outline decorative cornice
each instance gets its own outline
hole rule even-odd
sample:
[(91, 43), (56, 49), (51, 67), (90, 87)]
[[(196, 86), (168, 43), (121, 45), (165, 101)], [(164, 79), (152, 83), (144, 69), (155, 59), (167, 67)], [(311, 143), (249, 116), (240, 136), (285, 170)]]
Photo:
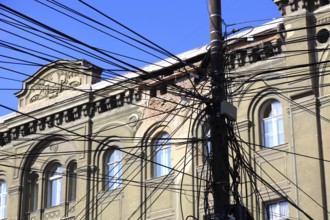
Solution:
[(91, 117), (95, 115), (95, 113), (101, 114), (108, 111), (124, 106), (126, 104), (130, 104), (141, 100), (141, 89), (137, 88), (136, 90), (130, 89), (124, 91), (118, 94), (113, 95), (109, 97), (89, 103), (85, 103), (41, 118), (20, 125), (16, 127), (11, 128), (6, 131), (0, 133), (0, 147), (10, 143), (12, 141), (19, 140), (20, 137), (25, 137), (29, 135), (34, 134), (38, 132), (42, 132), (55, 127), (65, 125), (63, 124), (68, 123), (82, 119), (82, 118)]

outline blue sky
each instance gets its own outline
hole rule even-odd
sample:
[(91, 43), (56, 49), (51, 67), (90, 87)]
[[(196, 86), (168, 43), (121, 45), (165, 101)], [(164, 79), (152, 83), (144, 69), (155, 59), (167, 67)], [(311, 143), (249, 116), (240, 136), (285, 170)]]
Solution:
[[(171, 52), (177, 54), (209, 43), (208, 1), (204, 0), (168, 0), (164, 1), (154, 0), (129, 1), (111, 0), (84, 0), (89, 4), (129, 27), (140, 34)], [(147, 62), (154, 62), (165, 56), (161, 55), (151, 55), (136, 49), (94, 29), (86, 26), (33, 0), (0, 0), (1, 3), (58, 30), (90, 45), (113, 52), (143, 60), (144, 62), (139, 62), (128, 59), (124, 59), (139, 67), (145, 66)], [(277, 7), (272, 0), (255, 0), (251, 1), (243, 0), (222, 0), (222, 12), (223, 18), (228, 27), (228, 30), (254, 26), (267, 22), (271, 19), (280, 17)], [(50, 60), (62, 59), (83, 58), (104, 68), (112, 68), (109, 64), (103, 63), (88, 56), (64, 48), (17, 29), (1, 20), (0, 41), (18, 45), (44, 52)], [(28, 77), (13, 72), (4, 70), (3, 67), (31, 75), (41, 67), (12, 64), (6, 63), (13, 60), (1, 56), (0, 61), (0, 77), (7, 77), (11, 80), (0, 78), (0, 103), (15, 109), (17, 105), (17, 100), (14, 93), (19, 91), (22, 86), (21, 81)], [(77, 1), (71, 0), (58, 1), (88, 16), (115, 30), (123, 32), (132, 37), (136, 37), (106, 18), (96, 13)], [(47, 61), (12, 50), (0, 46), (0, 55), (4, 55), (31, 61), (46, 65)], [(104, 27), (93, 25), (120, 39), (124, 38)], [(57, 52), (28, 41), (32, 40), (43, 45), (57, 49), (62, 53)], [(0, 116), (9, 113), (10, 111), (0, 108)], [(55, 5), (43, 0), (42, 2), (54, 7)], [(6, 16), (0, 15), (0, 19), (9, 20)], [(7, 15), (0, 7), (0, 13)], [(239, 25), (233, 24), (244, 22)], [(69, 56), (62, 55), (67, 53)], [(131, 44), (137, 45), (135, 42)]]

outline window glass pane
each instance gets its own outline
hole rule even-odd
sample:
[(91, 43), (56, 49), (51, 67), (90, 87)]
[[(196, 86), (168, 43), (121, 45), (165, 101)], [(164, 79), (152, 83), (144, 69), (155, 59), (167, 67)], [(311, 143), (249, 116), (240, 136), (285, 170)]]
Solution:
[(270, 147), (274, 146), (273, 136), (267, 135), (265, 137), (265, 147)]
[(60, 204), (61, 200), (62, 188), (62, 179), (56, 179), (51, 182), (52, 186), (52, 192), (51, 196), (52, 194), (51, 206), (55, 206)]
[(284, 144), (284, 133), (283, 122), (283, 118), (281, 117), (279, 117), (277, 121), (277, 127), (278, 133), (277, 131), (278, 137), (278, 144)]
[(273, 121), (270, 119), (264, 119), (264, 131), (266, 135), (272, 135), (273, 133)]
[(69, 179), (69, 186), (68, 191), (69, 189), (68, 196), (68, 200), (71, 202), (76, 200), (76, 186), (77, 180), (76, 182), (77, 176), (76, 172), (77, 166), (77, 165), (78, 164), (74, 163), (72, 164), (71, 164), (68, 171), (69, 175), (68, 177)]
[(33, 212), (37, 210), (38, 196), (38, 177), (37, 175), (33, 175), (31, 178), (30, 183), (30, 189), (31, 193), (30, 202), (30, 211)]
[[(264, 117), (263, 120), (263, 133), (264, 143), (265, 147), (270, 147), (285, 143), (284, 142), (284, 132), (283, 125), (282, 108), (280, 102), (276, 101), (274, 101), (266, 107), (264, 111), (264, 116), (268, 115), (270, 117)], [(271, 108), (271, 110), (268, 109)]]
[[(167, 167), (171, 167), (171, 159), (172, 161), (171, 154), (171, 149), (169, 146), (166, 150), (165, 156), (166, 160), (165, 158), (166, 163), (165, 161)], [(166, 172), (169, 173), (171, 170), (168, 168), (166, 168)]]
[(284, 219), (290, 218), (289, 217), (289, 212), (288, 203), (286, 202), (280, 202), (279, 205), (279, 209), (280, 217)]
[(283, 133), (284, 132), (283, 125), (283, 118), (281, 117), (277, 117), (277, 127), (278, 133)]
[(280, 202), (278, 202), (270, 204), (266, 206), (265, 215), (265, 219), (268, 220), (281, 220), (288, 219), (289, 217), (289, 213), (288, 202), (284, 201)]
[(115, 150), (110, 154), (108, 155), (108, 159), (107, 168), (106, 172), (108, 176), (106, 185), (108, 189), (115, 189), (121, 186), (122, 180), (122, 164), (121, 159), (122, 161), (122, 155), (121, 151), (117, 150)]
[(264, 119), (264, 135), (265, 147), (269, 147), (273, 146), (274, 142), (273, 141), (273, 124), (271, 119)]
[(7, 186), (6, 182), (1, 180), (0, 183), (0, 217), (1, 219), (6, 218), (6, 211), (7, 195)]
[(32, 211), (36, 211), (37, 210), (38, 196), (38, 184), (35, 184), (33, 187), (33, 192), (32, 196), (33, 200), (32, 205)]
[(282, 115), (282, 110), (280, 102), (276, 101), (275, 100), (272, 104), (272, 116), (275, 116)]
[(160, 176), (167, 175), (171, 170), (171, 169), (167, 167), (171, 167), (171, 162), (172, 158), (171, 151), (170, 137), (169, 134), (165, 133), (160, 135), (153, 141), (154, 149), (155, 149), (153, 153), (155, 154), (154, 157), (155, 164), (153, 166), (154, 173), (154, 177), (158, 177)]
[(62, 200), (61, 201), (62, 189), (62, 183), (63, 167), (59, 165), (57, 165), (52, 168), (53, 171), (51, 172), (50, 173), (48, 181), (48, 203), (50, 207), (52, 207), (60, 204)]

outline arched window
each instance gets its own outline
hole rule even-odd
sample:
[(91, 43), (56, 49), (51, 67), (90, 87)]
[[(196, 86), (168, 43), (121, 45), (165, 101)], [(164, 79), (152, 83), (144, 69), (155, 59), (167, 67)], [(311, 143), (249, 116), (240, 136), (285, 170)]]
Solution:
[(262, 113), (261, 111), (263, 130), (263, 145), (266, 147), (271, 147), (276, 146), (282, 144), (284, 144), (284, 133), (283, 124), (282, 107), (280, 102), (275, 100), (273, 100), (269, 102), (263, 107)]
[(67, 175), (68, 181), (68, 201), (71, 202), (76, 200), (76, 194), (77, 176), (77, 164), (76, 162), (72, 162), (68, 167), (68, 177)]
[(122, 155), (121, 151), (117, 150), (114, 150), (107, 153), (105, 160), (105, 189), (109, 189), (112, 190), (117, 188), (121, 186), (122, 182)]
[(50, 167), (50, 168), (47, 173), (47, 207), (53, 207), (59, 205), (61, 205), (60, 204), (62, 200), (62, 191), (63, 171), (63, 167), (59, 164), (57, 163)]
[(31, 212), (35, 212), (37, 210), (38, 206), (38, 175), (34, 173), (35, 174), (31, 174), (29, 182), (30, 189), (29, 202), (29, 211)]
[(159, 134), (156, 138), (153, 139), (152, 144), (154, 150), (153, 155), (154, 153), (153, 159), (154, 157), (153, 172), (153, 177), (158, 177), (169, 174), (171, 170), (171, 162), (172, 158), (171, 149), (170, 135), (169, 134), (164, 132), (164, 133)]
[(0, 180), (0, 219), (4, 219), (6, 218), (6, 214), (7, 198), (7, 185), (5, 181), (4, 180)]

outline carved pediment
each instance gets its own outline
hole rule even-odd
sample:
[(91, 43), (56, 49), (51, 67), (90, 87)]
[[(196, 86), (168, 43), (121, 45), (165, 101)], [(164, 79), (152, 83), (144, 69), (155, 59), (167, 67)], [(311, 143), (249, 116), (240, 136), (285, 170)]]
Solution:
[(19, 98), (19, 109), (22, 110), (29, 108), (37, 103), (40, 104), (56, 98), (62, 96), (68, 95), (68, 92), (81, 93), (92, 84), (100, 81), (101, 69), (83, 60), (77, 61), (58, 61), (50, 64), (42, 68), (36, 73), (32, 76), (23, 82), (23, 89), (15, 95)]
[(59, 70), (52, 72), (48, 73), (48, 75), (41, 79), (37, 80), (38, 82), (35, 84), (31, 86), (31, 91), (30, 93), (28, 102), (31, 103), (47, 98), (51, 99), (52, 98), (56, 97), (60, 93), (66, 90), (69, 90), (79, 86), (82, 84), (82, 80), (79, 73), (73, 71), (63, 70)]

